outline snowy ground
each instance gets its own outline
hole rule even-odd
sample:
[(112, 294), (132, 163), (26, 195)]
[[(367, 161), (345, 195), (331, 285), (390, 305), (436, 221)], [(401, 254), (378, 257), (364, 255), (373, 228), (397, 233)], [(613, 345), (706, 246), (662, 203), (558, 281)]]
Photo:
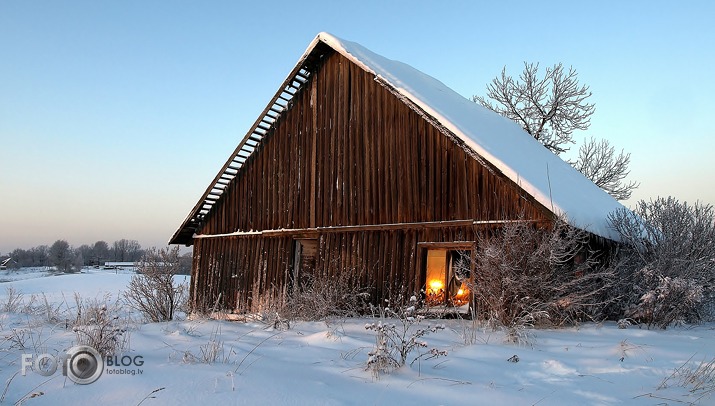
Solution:
[[(376, 379), (365, 369), (368, 353), (375, 344), (375, 333), (364, 328), (372, 319), (351, 320), (330, 323), (310, 322), (294, 323), (289, 330), (279, 331), (264, 324), (201, 320), (141, 324), (134, 314), (128, 334), (130, 348), (125, 354), (144, 363), (121, 368), (106, 366), (103, 376), (89, 385), (75, 385), (59, 372), (47, 378), (31, 371), (21, 376), (21, 354), (45, 352), (55, 355), (74, 345), (75, 335), (61, 318), (73, 315), (74, 293), (114, 304), (131, 277), (131, 273), (91, 270), (83, 274), (52, 276), (45, 272), (34, 271), (32, 276), (0, 284), (0, 308), (5, 308), (8, 286), (22, 293), (26, 304), (34, 294), (37, 305), (47, 299), (61, 316), (59, 321), (48, 322), (39, 304), (33, 314), (0, 312), (0, 386), (3, 403), (62, 405), (91, 404), (143, 405), (210, 404), (303, 404), (318, 405), (365, 404), (390, 405), (397, 404), (586, 405), (715, 403), (703, 390), (691, 392), (692, 387), (681, 383), (680, 376), (704, 361), (712, 361), (715, 356), (715, 325), (673, 328), (663, 332), (636, 328), (620, 329), (613, 323), (587, 324), (571, 329), (535, 331), (528, 345), (504, 344), (504, 333), (480, 329), (475, 332), (474, 343), (466, 346), (464, 336), (469, 323), (456, 320), (437, 321), (448, 328), (425, 337), (430, 346), (449, 351), (446, 357), (416, 362)], [(199, 361), (212, 342), (222, 351), (217, 362), (210, 364)], [(508, 362), (515, 354), (519, 362)]]

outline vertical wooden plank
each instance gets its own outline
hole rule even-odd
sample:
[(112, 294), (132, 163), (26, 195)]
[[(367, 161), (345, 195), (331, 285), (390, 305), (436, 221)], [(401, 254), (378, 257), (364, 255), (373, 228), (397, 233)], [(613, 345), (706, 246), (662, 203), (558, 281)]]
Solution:
[(310, 178), (310, 189), (309, 194), (310, 198), (309, 207), (309, 217), (310, 215), (309, 227), (316, 227), (316, 175), (316, 169), (317, 161), (316, 152), (316, 147), (318, 135), (318, 111), (317, 88), (317, 78), (313, 78), (310, 85), (311, 87), (311, 102), (312, 124), (313, 130), (310, 136), (312, 142), (311, 147), (311, 152), (309, 165), (311, 173)]
[(390, 296), (397, 297), (397, 293), (402, 293), (400, 283), (402, 278), (397, 273), (401, 271), (400, 262), (400, 253), (399, 238), (402, 233), (401, 229), (400, 231), (389, 231), (388, 233), (390, 245), (389, 260), (389, 273), (390, 271), (389, 282)]
[[(377, 197), (379, 192), (375, 181), (377, 174), (375, 162), (375, 149), (374, 147), (377, 134), (374, 133), (373, 120), (371, 119), (363, 125), (363, 137), (365, 144), (365, 157), (364, 168), (365, 170), (367, 206), (363, 218), (363, 224), (373, 224), (377, 223), (375, 214), (378, 206)], [(367, 78), (363, 75), (363, 81), (365, 85), (365, 96), (367, 100), (374, 100), (373, 88), (372, 83), (367, 82)], [(370, 108), (373, 103), (368, 103), (362, 102), (363, 109), (365, 117), (374, 117)]]
[(337, 87), (338, 91), (334, 106), (335, 120), (332, 138), (335, 140), (335, 148), (334, 152), (335, 160), (332, 169), (334, 176), (334, 181), (332, 187), (335, 192), (335, 202), (332, 206), (334, 219), (330, 224), (337, 225), (341, 225), (345, 224), (344, 219), (345, 199), (344, 195), (345, 169), (345, 143), (346, 139), (344, 130), (345, 114), (347, 108), (345, 94), (346, 88), (345, 67), (346, 63), (341, 58), (336, 70), (338, 74), (337, 83)]
[(364, 153), (363, 135), (360, 126), (363, 119), (360, 100), (362, 90), (359, 72), (355, 73), (356, 67), (351, 64), (351, 93), (350, 97), (351, 101), (351, 111), (349, 127), (350, 131), (350, 136), (353, 141), (351, 157), (352, 185), (351, 189), (353, 194), (352, 199), (350, 217), (350, 224), (363, 224), (359, 216), (359, 212), (367, 210), (364, 197), (365, 186), (363, 180), (362, 160)]

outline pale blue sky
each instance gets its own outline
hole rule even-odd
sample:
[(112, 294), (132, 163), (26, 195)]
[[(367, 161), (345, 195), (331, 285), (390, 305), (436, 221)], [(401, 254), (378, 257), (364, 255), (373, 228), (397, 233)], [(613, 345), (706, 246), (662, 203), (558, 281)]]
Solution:
[(158, 1), (1, 1), (0, 11), (0, 253), (66, 239), (74, 246), (99, 240), (136, 239), (144, 246), (164, 246), (316, 34), (322, 30), (361, 44), (375, 52), (409, 64), (438, 79), (466, 97), (484, 93), (486, 84), (505, 66), (516, 76), (525, 60), (550, 65), (559, 62), (576, 67), (581, 82), (590, 86), (596, 108), (590, 131), (578, 135), (602, 137), (632, 153), (632, 178), (642, 183), (627, 206), (640, 199), (671, 195), (681, 200), (714, 204), (715, 97), (715, 2), (608, 1), (604, 2), (479, 2), (361, 1), (346, 5), (333, 1), (318, 2)]

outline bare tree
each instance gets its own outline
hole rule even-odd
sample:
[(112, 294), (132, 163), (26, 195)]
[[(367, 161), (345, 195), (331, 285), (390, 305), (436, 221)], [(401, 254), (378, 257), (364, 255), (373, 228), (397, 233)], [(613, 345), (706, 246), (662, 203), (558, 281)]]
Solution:
[(140, 245), (138, 241), (134, 240), (120, 239), (122, 240), (115, 241), (113, 245), (114, 256), (115, 260), (123, 262), (128, 261), (137, 261), (142, 257), (143, 253)]
[(626, 200), (630, 198), (633, 190), (639, 186), (638, 182), (630, 181), (626, 182), (625, 179), (629, 174), (630, 153), (626, 153), (622, 150), (617, 154), (615, 148), (606, 140), (596, 141), (593, 137), (580, 146), (577, 160), (574, 162), (569, 162), (572, 166), (617, 200)]
[(487, 87), (487, 97), (474, 96), (473, 100), (483, 106), (520, 124), (522, 128), (554, 153), (558, 154), (569, 149), (568, 144), (574, 144), (572, 133), (576, 130), (586, 130), (590, 124), (590, 118), (595, 108), (594, 104), (587, 103), (586, 99), (591, 96), (588, 86), (579, 84), (576, 70), (571, 67), (566, 71), (561, 63), (547, 69), (543, 78), (538, 76), (539, 65), (525, 62), (523, 71), (517, 81), (506, 74), (506, 67), (501, 71), (501, 76), (494, 79)]
[(35, 247), (25, 250), (18, 248), (9, 253), (8, 256), (12, 258), (16, 263), (17, 267), (27, 267), (46, 266), (50, 263), (48, 258), (49, 252), (49, 247), (45, 245), (40, 245), (42, 246)]
[[(591, 95), (588, 86), (579, 84), (577, 73), (571, 66), (567, 72), (561, 63), (546, 69), (544, 77), (539, 77), (539, 65), (525, 62), (523, 71), (517, 80), (506, 74), (506, 66), (499, 77), (494, 78), (487, 88), (487, 97), (473, 96), (473, 101), (503, 116), (515, 121), (528, 133), (557, 155), (568, 150), (570, 144), (574, 144), (573, 132), (577, 130), (587, 130), (590, 125), (590, 118), (596, 106), (586, 101)], [(624, 181), (629, 173), (630, 154), (622, 152), (616, 154), (614, 148), (605, 140), (598, 142), (592, 139), (580, 147), (577, 161), (569, 163), (600, 187), (618, 200), (628, 199), (638, 183)]]
[(179, 265), (178, 274), (185, 275), (191, 275), (192, 267), (193, 256), (192, 252), (186, 252), (179, 257)]
[(83, 261), (83, 265), (93, 265), (92, 262), (92, 247), (86, 244), (82, 244), (84, 245), (81, 245), (75, 249), (75, 253), (81, 257)]
[(50, 263), (56, 267), (59, 270), (63, 272), (71, 272), (74, 264), (74, 256), (68, 242), (64, 240), (58, 240), (49, 248), (49, 257)]
[(49, 247), (46, 245), (40, 245), (29, 250), (30, 254), (32, 258), (32, 266), (47, 266), (49, 262)]
[(109, 259), (109, 246), (105, 241), (101, 240), (94, 243), (92, 250), (92, 254), (98, 266), (104, 260)]

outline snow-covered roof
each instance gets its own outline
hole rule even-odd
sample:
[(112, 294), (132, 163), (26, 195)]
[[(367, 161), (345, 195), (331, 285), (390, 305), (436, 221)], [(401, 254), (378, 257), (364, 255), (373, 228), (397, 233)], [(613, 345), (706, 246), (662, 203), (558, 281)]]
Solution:
[(303, 58), (307, 56), (319, 42), (323, 42), (367, 71), (376, 75), (376, 79), (383, 81), (394, 89), (397, 93), (422, 109), (441, 125), (463, 141), (467, 146), (517, 184), (540, 203), (557, 215), (565, 215), (573, 226), (613, 240), (619, 239), (616, 233), (608, 226), (607, 215), (623, 206), (566, 162), (551, 152), (522, 129), (518, 124), (487, 109), (465, 98), (434, 78), (404, 63), (388, 59), (373, 52), (356, 43), (344, 40), (324, 32), (319, 34), (309, 46)]

